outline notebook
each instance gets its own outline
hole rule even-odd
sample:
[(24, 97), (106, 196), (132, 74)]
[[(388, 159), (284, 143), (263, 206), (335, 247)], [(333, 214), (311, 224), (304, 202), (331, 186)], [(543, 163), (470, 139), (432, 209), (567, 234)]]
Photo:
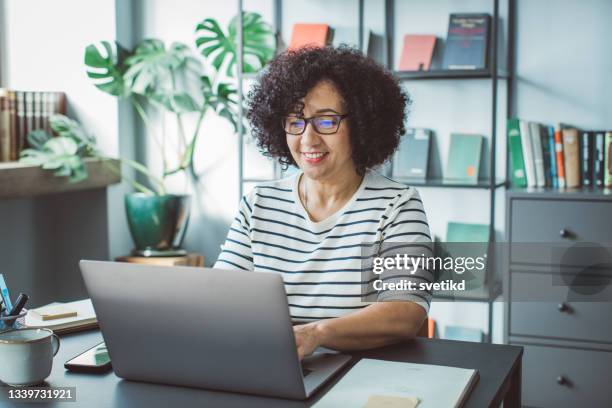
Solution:
[(78, 301), (65, 303), (55, 302), (41, 308), (61, 306), (60, 305), (77, 312), (77, 316), (45, 321), (38, 313), (33, 313), (29, 310), (24, 321), (24, 326), (32, 328), (47, 328), (52, 330), (57, 334), (64, 334), (98, 327), (97, 318), (90, 298)]
[(377, 400), (396, 400), (403, 399), (406, 403), (418, 401), (417, 408), (461, 407), (465, 402), (478, 379), (478, 371), (474, 369), (468, 369), (444, 366), (408, 363), (369, 359), (362, 359), (325, 395), (313, 406), (317, 408), (354, 407), (372, 406), (371, 402), (373, 398)]

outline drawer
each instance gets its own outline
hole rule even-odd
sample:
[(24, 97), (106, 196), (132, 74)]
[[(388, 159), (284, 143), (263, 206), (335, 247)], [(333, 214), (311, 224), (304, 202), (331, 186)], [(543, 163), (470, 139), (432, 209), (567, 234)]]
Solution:
[(612, 352), (598, 351), (517, 344), (524, 347), (522, 366), (522, 403), (527, 406), (538, 407), (572, 408), (579, 407), (597, 408), (610, 407), (612, 402), (612, 387), (609, 382), (612, 377)]
[[(511, 238), (513, 242), (535, 242), (558, 243), (571, 241), (596, 242), (612, 242), (612, 202), (596, 202), (569, 200), (517, 200), (512, 200), (512, 207)], [(561, 234), (562, 230), (566, 230), (566, 234)]]
[[(514, 244), (511, 249), (511, 261), (516, 262), (543, 264), (557, 263), (551, 261), (551, 244), (556, 247), (567, 247), (582, 243), (601, 243), (608, 253), (612, 252), (612, 202), (595, 202), (571, 200), (540, 200), (516, 199), (512, 200), (510, 234), (510, 240)], [(524, 246), (520, 243), (541, 243), (541, 245)], [(574, 264), (583, 264), (583, 262), (574, 262)], [(571, 256), (565, 264), (571, 261)]]
[[(612, 343), (612, 326), (609, 321), (612, 314), (612, 288), (609, 277), (598, 279), (599, 284), (603, 280), (607, 280), (608, 284), (595, 287), (581, 286), (572, 290), (568, 287), (560, 284), (553, 275), (538, 273), (526, 273), (513, 271), (510, 276), (510, 334), (547, 337), (554, 337), (564, 339), (583, 340)], [(601, 291), (594, 294), (595, 289)]]

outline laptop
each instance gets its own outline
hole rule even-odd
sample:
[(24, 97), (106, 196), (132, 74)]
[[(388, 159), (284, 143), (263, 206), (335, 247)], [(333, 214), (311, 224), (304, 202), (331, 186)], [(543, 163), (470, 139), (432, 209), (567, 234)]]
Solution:
[(285, 291), (281, 276), (277, 274), (177, 266), (172, 267), (83, 260), (80, 265), (86, 288), (91, 298), (116, 375), (124, 379), (219, 390), (294, 399), (306, 399), (351, 360), (350, 356), (330, 353), (318, 353), (299, 362)]

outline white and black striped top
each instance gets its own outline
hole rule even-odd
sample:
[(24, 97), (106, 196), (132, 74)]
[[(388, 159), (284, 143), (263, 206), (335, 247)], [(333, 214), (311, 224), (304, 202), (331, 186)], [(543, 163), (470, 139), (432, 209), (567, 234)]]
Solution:
[[(310, 320), (342, 316), (370, 304), (362, 301), (362, 246), (372, 242), (430, 243), (431, 239), (426, 217), (419, 194), (415, 189), (393, 181), (373, 171), (368, 171), (357, 191), (341, 210), (321, 222), (311, 221), (301, 203), (298, 194), (299, 173), (284, 179), (259, 185), (241, 200), (239, 211), (231, 226), (225, 243), (214, 268), (280, 273), (284, 281), (291, 315), (294, 320)], [(378, 300), (396, 299), (413, 301), (428, 311), (432, 293), (424, 291), (393, 291), (379, 293)], [(420, 282), (434, 280), (431, 272), (419, 270), (414, 274), (407, 273), (403, 278)]]

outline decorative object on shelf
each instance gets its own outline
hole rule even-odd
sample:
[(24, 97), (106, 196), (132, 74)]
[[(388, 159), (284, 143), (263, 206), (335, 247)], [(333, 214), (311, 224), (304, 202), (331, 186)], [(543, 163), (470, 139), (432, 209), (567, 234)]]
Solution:
[(183, 266), (204, 267), (204, 259), (203, 255), (196, 253), (188, 253), (184, 256), (168, 257), (170, 256), (159, 257), (127, 256), (121, 256), (116, 258), (115, 261), (120, 262), (137, 263), (142, 264), (164, 266)]
[(287, 50), (295, 50), (306, 46), (323, 47), (332, 43), (333, 37), (333, 30), (328, 24), (316, 24), (298, 23), (294, 25), (290, 42)]
[(469, 13), (465, 14), (450, 14), (448, 32), (445, 47), (443, 68), (450, 70), (477, 70), (486, 69), (488, 65), (489, 31), (491, 17), (487, 14), (481, 13)]
[(445, 181), (451, 183), (455, 182), (477, 184), (478, 180), (480, 164), (480, 160), (482, 152), (483, 136), (479, 135), (452, 133), (450, 140), (450, 146), (448, 155), (447, 170), (444, 176)]
[[(209, 110), (229, 121), (238, 132), (239, 108), (238, 91), (232, 83), (237, 74), (239, 16), (234, 16), (225, 32), (216, 20), (208, 18), (197, 24), (195, 45), (206, 62), (206, 70), (201, 60), (187, 45), (175, 42), (168, 46), (158, 39), (145, 39), (130, 51), (124, 49), (120, 44), (104, 41), (86, 46), (84, 59), (88, 75), (98, 89), (116, 97), (129, 99), (145, 126), (147, 135), (152, 138), (161, 158), (162, 176), (156, 176), (141, 163), (137, 170), (147, 178), (149, 186), (139, 183), (133, 185), (139, 193), (126, 196), (125, 201), (130, 229), (136, 245), (135, 254), (175, 255), (184, 252), (180, 248), (189, 216), (189, 201), (187, 197), (167, 194), (165, 183), (167, 177), (180, 173), (196, 181), (200, 178), (194, 169), (194, 152), (201, 133), (203, 118)], [(260, 69), (273, 57), (275, 50), (275, 37), (271, 27), (256, 13), (242, 12), (244, 39), (242, 73), (253, 73)], [(162, 115), (174, 115), (177, 132), (176, 143), (169, 144), (165, 126), (155, 127), (151, 110)], [(186, 115), (193, 115), (196, 120), (189, 138), (185, 121)], [(159, 217), (166, 222), (149, 223), (140, 221), (147, 219), (146, 211), (150, 211), (149, 217)], [(177, 146), (175, 155), (169, 157), (170, 146)], [(169, 237), (170, 231), (174, 231), (176, 235)]]
[(423, 181), (427, 178), (427, 174), (429, 159), (429, 154), (432, 136), (432, 130), (421, 128), (408, 128), (405, 135), (401, 139), (400, 145), (393, 158), (392, 176), (396, 178), (407, 179), (406, 181), (414, 180)]
[(400, 61), (399, 70), (402, 71), (429, 71), (436, 42), (436, 35), (426, 35), (406, 34), (404, 38), (403, 48)]

